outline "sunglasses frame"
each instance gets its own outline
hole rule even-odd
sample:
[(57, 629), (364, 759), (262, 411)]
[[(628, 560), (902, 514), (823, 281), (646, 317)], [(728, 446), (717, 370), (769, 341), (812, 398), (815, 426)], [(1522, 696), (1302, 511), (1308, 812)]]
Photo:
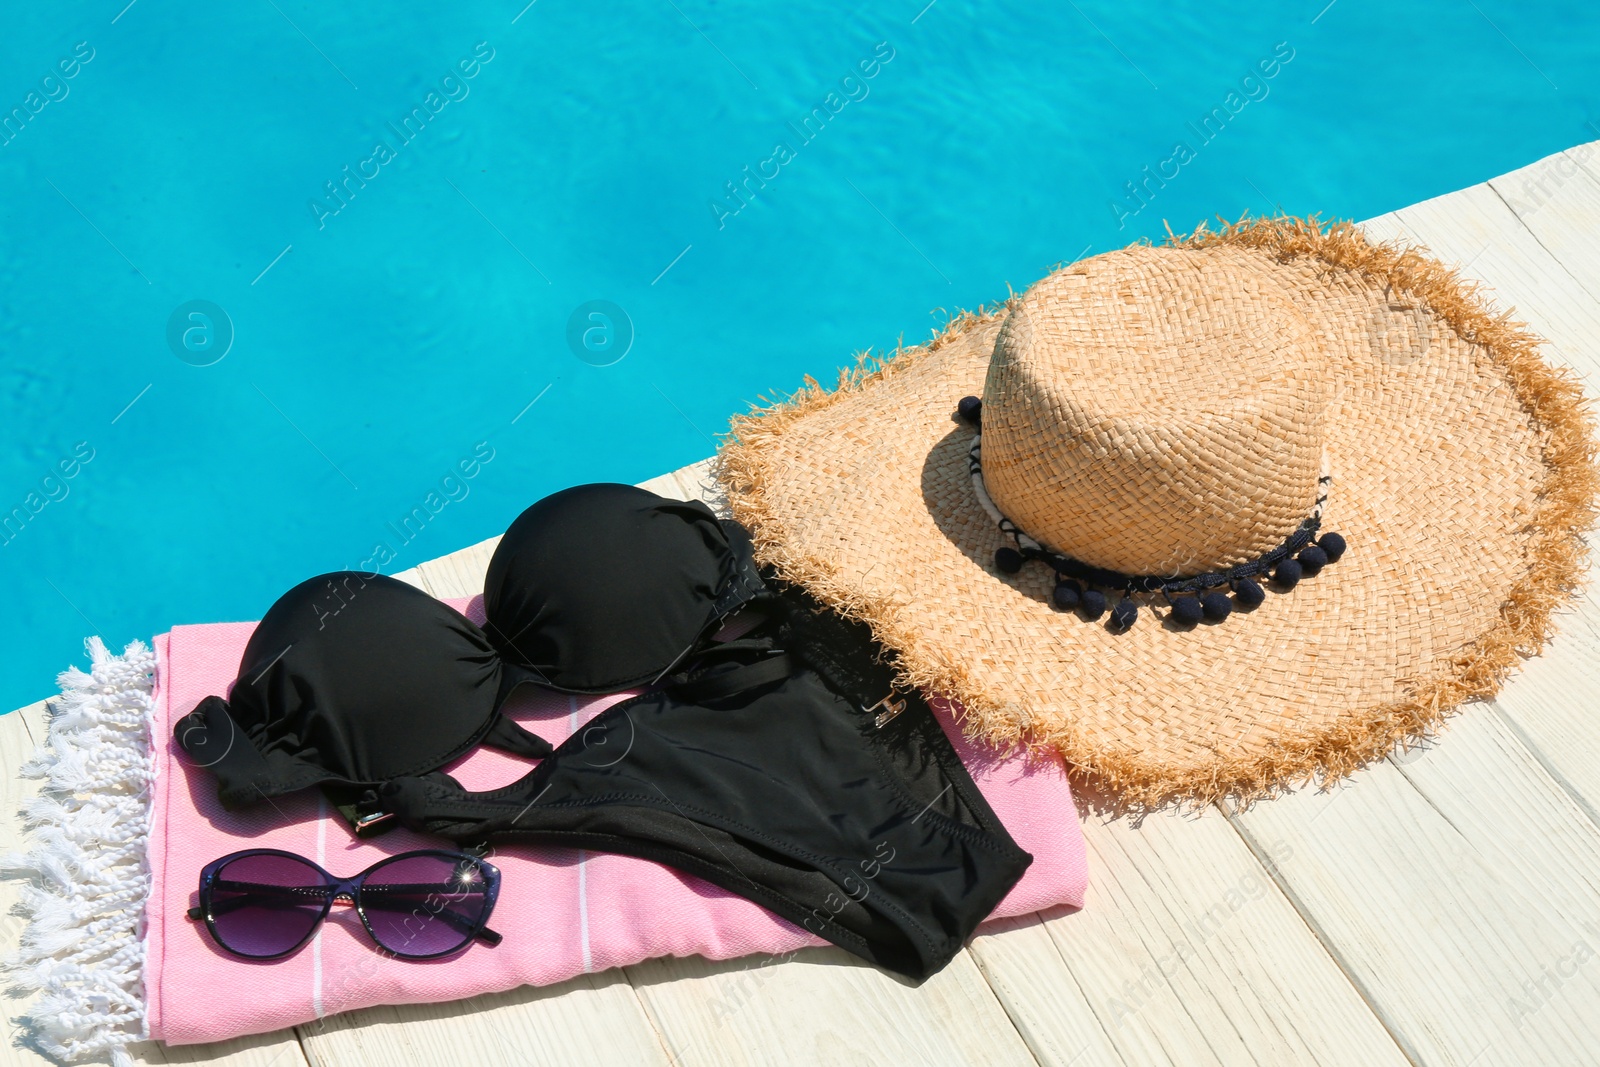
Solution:
[[(251, 849), (228, 854), (208, 863), (199, 874), (199, 905), (188, 910), (190, 920), (203, 921), (217, 946), (232, 955), (248, 960), (274, 960), (293, 955), (312, 940), (330, 913), (334, 902), (342, 897), (349, 900), (357, 913), (368, 936), (382, 952), (406, 960), (429, 960), (455, 955), (479, 940), (497, 946), (503, 937), (486, 926), (497, 901), (500, 884), (500, 870), (482, 858), (465, 853), (434, 849), (414, 850), (385, 857), (350, 878), (338, 878), (304, 856), (278, 849)], [(456, 863), (470, 862), (483, 875), (485, 902), (482, 913), (471, 925), (460, 945), (440, 952), (417, 954), (401, 952), (387, 946), (378, 938), (367, 915), (361, 892), (367, 877), (398, 860), (432, 856)], [(321, 874), (326, 883), (326, 894), (319, 914), (306, 933), (297, 943), (281, 952), (263, 955), (249, 954), (233, 948), (219, 935), (216, 925), (214, 891), (220, 871), (231, 862), (257, 856), (269, 856), (296, 861)]]

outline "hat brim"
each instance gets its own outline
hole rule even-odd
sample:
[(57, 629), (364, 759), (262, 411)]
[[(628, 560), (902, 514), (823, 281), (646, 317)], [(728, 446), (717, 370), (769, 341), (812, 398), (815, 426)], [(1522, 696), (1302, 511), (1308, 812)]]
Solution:
[(1552, 632), (1551, 614), (1581, 575), (1597, 490), (1594, 436), (1580, 386), (1570, 373), (1542, 361), (1537, 337), (1490, 311), (1452, 271), (1414, 250), (1372, 245), (1352, 226), (1269, 218), (1173, 241), (1198, 256), (1225, 256), (1289, 292), (1324, 339), (1333, 389), (1326, 444), (1334, 478), (1322, 527), (1343, 534), (1350, 548), (1341, 560), (1247, 613), (1187, 628), (1149, 614), (1124, 634), (1050, 606), (1054, 576), (1037, 564), (1010, 576), (994, 567), (994, 551), (1005, 542), (973, 495), (966, 459), (973, 431), (952, 416), (960, 397), (980, 393), (1004, 310), (958, 316), (936, 340), (846, 373), (832, 392), (813, 383), (782, 403), (736, 418), (717, 464), (733, 515), (753, 531), (758, 558), (841, 612), (865, 620), (897, 658), (901, 681), (959, 701), (969, 733), (993, 743), (1048, 746), (1134, 803), (1258, 796), (1317, 773), (1334, 778), (1428, 731), (1464, 700), (1492, 695), (1521, 655), (1533, 654)]

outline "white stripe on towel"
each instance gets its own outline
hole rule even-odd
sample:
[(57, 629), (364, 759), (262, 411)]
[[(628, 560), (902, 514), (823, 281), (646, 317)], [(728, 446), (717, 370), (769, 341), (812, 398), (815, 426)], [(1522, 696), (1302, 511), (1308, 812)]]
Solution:
[[(577, 867), (579, 917), (583, 973), (589, 973), (593, 970), (587, 902), (586, 871), (586, 851), (579, 849)], [(569, 696), (569, 733), (576, 733), (578, 728), (578, 704), (575, 696)]]
[[(321, 923), (314, 935), (312, 949), (313, 957), (312, 1002), (314, 1017), (320, 1018), (324, 1015), (323, 994), (323, 974), (322, 941), (323, 933), (326, 923)], [(316, 862), (326, 870), (326, 830), (328, 811), (328, 806), (325, 794), (318, 790), (317, 795), (318, 808), (317, 821)]]

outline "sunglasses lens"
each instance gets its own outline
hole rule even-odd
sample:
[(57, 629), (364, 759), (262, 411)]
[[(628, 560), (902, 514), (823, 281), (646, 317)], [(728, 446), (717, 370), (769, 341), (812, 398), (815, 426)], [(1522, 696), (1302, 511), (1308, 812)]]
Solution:
[(306, 939), (328, 906), (330, 889), (326, 878), (317, 867), (296, 858), (272, 855), (255, 855), (232, 860), (219, 869), (210, 897), (215, 937), (227, 949), (242, 956), (271, 957), (287, 953)]
[(470, 943), (487, 918), (490, 905), (485, 869), (470, 858), (439, 855), (398, 857), (373, 869), (360, 888), (360, 905), (373, 936), (382, 947), (398, 955), (412, 957), (440, 955), (460, 949)]

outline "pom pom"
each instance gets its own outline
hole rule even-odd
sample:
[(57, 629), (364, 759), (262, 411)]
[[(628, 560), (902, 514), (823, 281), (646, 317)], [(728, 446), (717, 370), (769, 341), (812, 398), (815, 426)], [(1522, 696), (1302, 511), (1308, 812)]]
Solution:
[(1317, 543), (1325, 553), (1328, 563), (1337, 562), (1347, 549), (1346, 541), (1341, 535), (1335, 532), (1329, 532), (1321, 535)]
[(1004, 546), (996, 550), (995, 557), (995, 564), (1000, 571), (1009, 574), (1014, 574), (1019, 572), (1024, 563), (1024, 559), (1019, 551), (1009, 546)]
[(1137, 619), (1137, 606), (1132, 599), (1125, 597), (1118, 601), (1111, 611), (1111, 625), (1118, 630), (1126, 630), (1132, 627)]
[(962, 419), (975, 425), (980, 424), (982, 400), (976, 396), (964, 396), (958, 403), (957, 415)]
[(1231, 613), (1233, 605), (1227, 596), (1219, 591), (1211, 591), (1200, 598), (1204, 617), (1213, 621), (1220, 621), (1227, 618)]
[(1173, 620), (1178, 623), (1191, 625), (1199, 622), (1203, 615), (1203, 609), (1200, 600), (1191, 595), (1183, 595), (1171, 601), (1171, 615)]
[(1106, 611), (1106, 600), (1104, 594), (1099, 590), (1091, 588), (1086, 590), (1081, 594), (1080, 606), (1085, 615), (1091, 619), (1096, 619)]
[(1249, 578), (1244, 578), (1234, 582), (1234, 597), (1240, 607), (1248, 610), (1258, 606), (1265, 600), (1265, 592), (1258, 583)]
[(1325, 550), (1315, 544), (1311, 544), (1302, 549), (1299, 553), (1297, 558), (1302, 567), (1305, 576), (1315, 576), (1329, 561)]
[(1303, 568), (1297, 560), (1290, 558), (1285, 558), (1278, 564), (1274, 573), (1274, 581), (1286, 589), (1292, 589), (1301, 579), (1303, 572)]
[(1071, 611), (1079, 605), (1082, 594), (1082, 587), (1077, 581), (1070, 579), (1060, 579), (1054, 588), (1052, 596), (1053, 605), (1059, 610)]

